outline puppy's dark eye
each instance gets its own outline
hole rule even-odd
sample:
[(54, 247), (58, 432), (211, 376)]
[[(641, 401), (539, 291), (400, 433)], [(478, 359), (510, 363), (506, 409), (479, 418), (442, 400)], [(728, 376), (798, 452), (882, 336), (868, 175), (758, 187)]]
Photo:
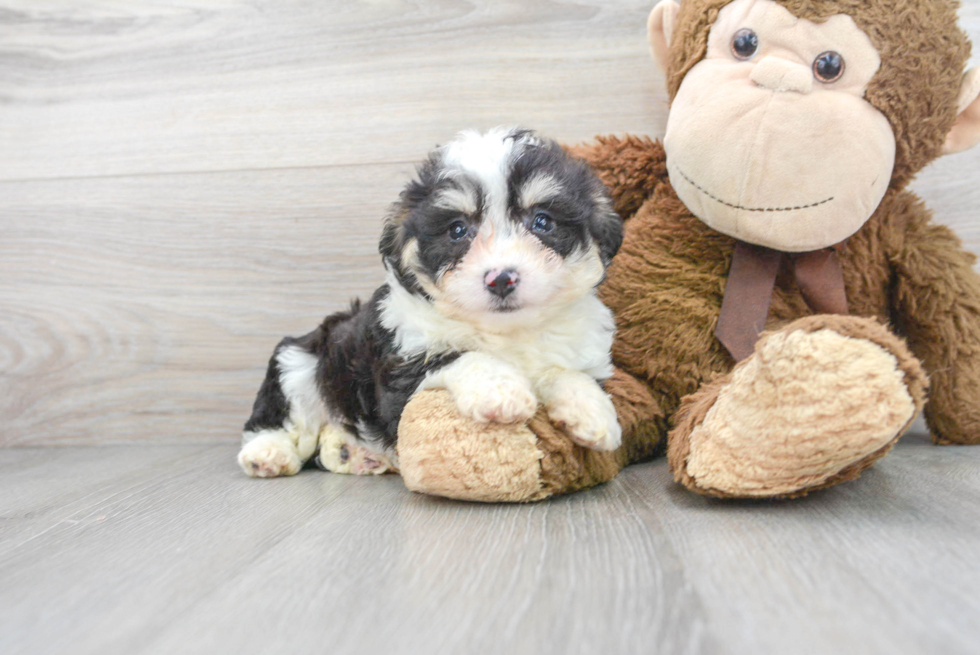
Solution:
[(821, 54), (814, 60), (813, 69), (815, 77), (820, 81), (824, 83), (831, 83), (836, 81), (841, 78), (844, 72), (845, 64), (843, 57), (838, 52), (829, 51)]
[(756, 33), (749, 29), (742, 29), (734, 34), (731, 46), (732, 51), (736, 58), (743, 60), (748, 60), (756, 54), (759, 46), (759, 39)]
[(456, 241), (461, 239), (468, 235), (468, 227), (464, 221), (456, 220), (450, 226), (448, 232), (451, 240)]
[(554, 227), (554, 218), (543, 212), (538, 212), (533, 218), (531, 222), (531, 229), (536, 232), (543, 234), (547, 234), (553, 231)]

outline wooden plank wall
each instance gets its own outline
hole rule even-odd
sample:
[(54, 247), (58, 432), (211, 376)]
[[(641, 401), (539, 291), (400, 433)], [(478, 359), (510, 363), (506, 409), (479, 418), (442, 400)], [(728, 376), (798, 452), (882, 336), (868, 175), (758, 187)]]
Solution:
[[(375, 246), (384, 211), (425, 152), (460, 129), (520, 123), (569, 143), (602, 133), (662, 134), (667, 113), (663, 81), (647, 55), (644, 28), (652, 0), (522, 0), (518, 2), (407, 0), (296, 2), (233, 0), (99, 2), (94, 0), (0, 0), (0, 446), (236, 440), (272, 347), (282, 335), (303, 333), (354, 296), (368, 294), (383, 277)], [(980, 150), (939, 161), (915, 183), (942, 221), (957, 227), (972, 251), (980, 252), (980, 155)], [(963, 25), (980, 44), (980, 0), (968, 0), (961, 12)]]

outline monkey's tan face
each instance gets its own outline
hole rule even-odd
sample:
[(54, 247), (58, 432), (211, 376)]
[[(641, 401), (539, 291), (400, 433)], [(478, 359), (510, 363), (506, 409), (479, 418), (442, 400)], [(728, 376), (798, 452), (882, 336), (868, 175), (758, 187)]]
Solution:
[(671, 183), (689, 210), (714, 229), (748, 242), (786, 251), (808, 251), (840, 243), (859, 229), (874, 212), (888, 188), (895, 159), (895, 138), (888, 120), (863, 97), (881, 62), (870, 40), (847, 15), (838, 15), (820, 24), (797, 18), (772, 0), (736, 0), (723, 9), (711, 29), (706, 57), (685, 76), (671, 107), (665, 140)]

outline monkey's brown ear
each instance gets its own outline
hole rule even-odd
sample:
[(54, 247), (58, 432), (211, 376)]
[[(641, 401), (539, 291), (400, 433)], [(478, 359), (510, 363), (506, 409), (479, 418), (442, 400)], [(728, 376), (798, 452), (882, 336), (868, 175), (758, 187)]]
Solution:
[(648, 40), (652, 56), (663, 72), (667, 72), (669, 60), (669, 48), (675, 20), (681, 4), (674, 0), (661, 0), (652, 10), (648, 19)]
[(958, 102), (958, 118), (947, 136), (943, 149), (943, 154), (953, 154), (967, 150), (980, 143), (980, 66), (967, 72), (964, 78)]

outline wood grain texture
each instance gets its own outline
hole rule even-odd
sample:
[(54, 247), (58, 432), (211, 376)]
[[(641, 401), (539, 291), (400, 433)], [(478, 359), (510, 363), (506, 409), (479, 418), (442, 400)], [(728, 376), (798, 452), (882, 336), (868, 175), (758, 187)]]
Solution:
[[(234, 438), (246, 417), (272, 348), (284, 334), (298, 335), (313, 329), (326, 312), (340, 310), (353, 296), (369, 294), (384, 278), (377, 253), (377, 237), (386, 208), (412, 169), (405, 164), (340, 168), (327, 175), (323, 169), (22, 182), (9, 185), (0, 199), (0, 302), (0, 411), (4, 424), (0, 443), (67, 443), (158, 439)], [(367, 187), (381, 190), (364, 195)]]
[[(282, 335), (306, 333), (325, 314), (371, 292), (382, 279), (376, 239), (387, 207), (428, 149), (460, 128), (522, 122), (566, 141), (586, 140), (596, 133), (661, 134), (667, 117), (663, 81), (649, 60), (643, 31), (651, 0), (498, 3), (443, 0), (308, 3), (235, 0), (116, 2), (52, 0), (0, 0), (0, 445), (218, 441), (237, 438), (272, 348)], [(942, 221), (956, 228), (972, 251), (980, 253), (980, 153), (979, 149), (934, 163), (915, 185)], [(980, 43), (980, 0), (969, 0), (961, 9), (963, 26)]]
[(649, 0), (598, 0), (514, 2), (443, 0), (360, 2), (275, 2), (268, 0), (147, 1), (126, 3), (4, 0), (0, 38), (0, 95), (4, 100), (0, 142), (19, 156), (0, 160), (0, 179), (12, 179), (251, 169), (416, 161), (421, 152), (462, 128), (525, 123), (563, 140), (581, 140), (604, 131), (659, 131), (665, 92), (647, 54), (644, 33)]
[(976, 456), (967, 449), (938, 449), (924, 437), (907, 436), (894, 452), (856, 482), (797, 501), (762, 505), (751, 502), (733, 504), (697, 497), (667, 483), (669, 494), (649, 494), (649, 510), (660, 516), (686, 571), (697, 567), (697, 587), (711, 627), (734, 643), (753, 645), (735, 652), (859, 653), (970, 653), (976, 651), (975, 617), (980, 607), (980, 596), (976, 592), (980, 576), (975, 554), (980, 538), (976, 520), (980, 509)]
[(0, 449), (0, 651), (6, 655), (321, 652), (338, 653), (660, 653), (734, 655), (780, 652), (807, 654), (974, 654), (980, 635), (980, 571), (975, 564), (980, 541), (980, 473), (969, 448), (937, 448), (922, 439), (904, 439), (892, 454), (855, 482), (793, 502), (724, 502), (698, 497), (673, 485), (664, 460), (631, 467), (607, 486), (531, 506), (465, 504), (410, 494), (397, 477), (358, 478), (311, 471), (286, 479), (257, 480), (245, 478), (233, 463), (234, 445), (126, 446)]

